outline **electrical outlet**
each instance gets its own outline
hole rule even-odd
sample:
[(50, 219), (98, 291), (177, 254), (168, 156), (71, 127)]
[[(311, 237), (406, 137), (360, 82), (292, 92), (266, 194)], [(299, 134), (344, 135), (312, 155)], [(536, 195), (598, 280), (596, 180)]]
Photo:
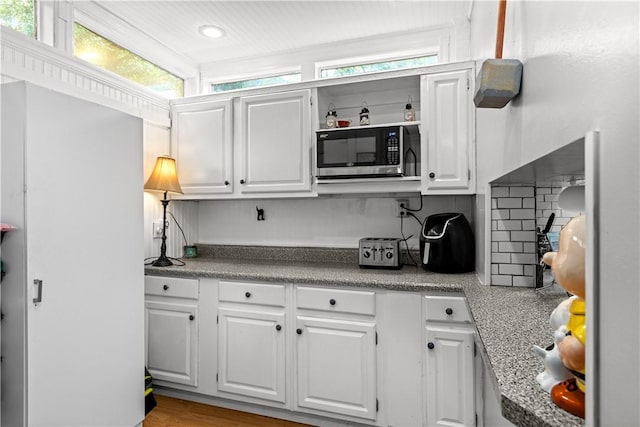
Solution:
[(163, 220), (153, 221), (153, 238), (161, 238), (163, 229), (162, 228), (163, 224)]
[(401, 217), (406, 216), (406, 213), (404, 209), (409, 207), (409, 201), (406, 199), (396, 199), (396, 217)]

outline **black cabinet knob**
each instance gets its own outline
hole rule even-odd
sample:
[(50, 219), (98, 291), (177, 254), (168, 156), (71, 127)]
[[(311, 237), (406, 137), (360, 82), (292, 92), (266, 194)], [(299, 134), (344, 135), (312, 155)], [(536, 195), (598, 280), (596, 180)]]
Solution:
[(330, 299), (329, 303), (331, 304), (329, 305), (333, 305), (332, 306), (336, 304), (336, 300), (334, 299)]
[(169, 289), (169, 286), (166, 284), (163, 285), (163, 290), (166, 291)]
[(224, 183), (225, 186), (227, 186), (231, 183), (227, 180), (225, 180)]
[(283, 328), (282, 327), (281, 325), (276, 325), (276, 330), (279, 331)]
[(250, 298), (251, 297), (251, 293), (249, 292), (245, 292), (245, 296), (246, 298)]
[(195, 319), (195, 316), (191, 314), (189, 316), (189, 320), (192, 321)]
[(433, 179), (434, 177), (435, 179), (435, 173), (431, 172), (430, 174), (429, 172), (429, 178)]
[(242, 178), (240, 181), (240, 184), (244, 184), (245, 182), (244, 178), (243, 180)]
[(446, 312), (447, 315), (452, 315), (453, 313), (453, 312), (452, 308), (446, 308), (445, 312)]
[(433, 342), (429, 342), (427, 345), (427, 346), (430, 350), (434, 349), (435, 346)]
[(296, 328), (296, 332), (299, 336), (300, 335), (302, 334), (302, 330), (298, 328), (297, 330)]

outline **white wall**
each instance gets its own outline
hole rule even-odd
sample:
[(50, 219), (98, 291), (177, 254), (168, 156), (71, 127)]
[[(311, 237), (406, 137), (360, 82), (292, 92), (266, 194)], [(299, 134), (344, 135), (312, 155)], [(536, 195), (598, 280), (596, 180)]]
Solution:
[[(359, 239), (363, 237), (401, 237), (400, 218), (395, 217), (395, 198), (371, 197), (323, 197), (311, 199), (249, 200), (227, 201), (201, 201), (198, 214), (199, 220), (199, 243), (289, 246), (357, 248)], [(414, 213), (421, 221), (430, 214), (446, 212), (462, 212), (472, 222), (473, 196), (425, 196), (422, 211)], [(404, 237), (414, 236), (409, 240), (411, 249), (418, 249), (418, 239), (420, 232), (420, 226), (414, 218), (405, 218), (403, 224)], [(265, 221), (256, 221), (256, 206), (265, 210)], [(418, 196), (409, 199), (410, 207), (418, 209), (421, 205)]]
[[(638, 170), (639, 150), (639, 15), (637, 2), (573, 2), (520, 1), (508, 3), (503, 57), (520, 59), (524, 64), (521, 95), (501, 110), (477, 109), (478, 179), (478, 203), (483, 203), (488, 181), (563, 145), (583, 137), (590, 130), (599, 128), (601, 148), (600, 161), (600, 223), (607, 226), (597, 231), (600, 242), (600, 315), (598, 323), (602, 332), (592, 350), (602, 366), (600, 371), (592, 373), (600, 380), (600, 425), (639, 425), (640, 345), (638, 305), (640, 301), (640, 279), (638, 270), (640, 230), (638, 216), (640, 187)], [(497, 2), (474, 2), (471, 22), (472, 58), (481, 60), (493, 56)], [(483, 206), (478, 204), (476, 222), (484, 223)]]

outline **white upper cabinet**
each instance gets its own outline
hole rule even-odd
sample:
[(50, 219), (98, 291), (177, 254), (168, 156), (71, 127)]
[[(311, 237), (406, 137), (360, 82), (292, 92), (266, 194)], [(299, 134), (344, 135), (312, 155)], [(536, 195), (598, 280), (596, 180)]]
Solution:
[(239, 185), (241, 193), (272, 192), (309, 192), (311, 188), (311, 114), (310, 110), (311, 90), (300, 90), (290, 92), (244, 97), (240, 98), (240, 117), (241, 121)]
[(422, 153), (422, 194), (475, 194), (475, 147), (473, 141), (474, 118), (471, 100), (472, 87), (471, 68), (447, 72), (428, 74), (421, 77), (422, 121), (421, 137)]
[(232, 162), (233, 158), (232, 131), (232, 100), (226, 100), (174, 106), (172, 113), (172, 155), (176, 160), (177, 164), (178, 178), (185, 195), (204, 194), (224, 194), (233, 192), (232, 179)]

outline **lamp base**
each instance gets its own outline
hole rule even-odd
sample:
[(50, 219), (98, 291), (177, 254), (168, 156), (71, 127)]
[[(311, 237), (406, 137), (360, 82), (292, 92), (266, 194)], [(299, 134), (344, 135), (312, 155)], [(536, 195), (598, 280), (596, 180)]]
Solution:
[(172, 266), (173, 264), (163, 253), (159, 258), (154, 261), (151, 265), (157, 267), (161, 267)]

